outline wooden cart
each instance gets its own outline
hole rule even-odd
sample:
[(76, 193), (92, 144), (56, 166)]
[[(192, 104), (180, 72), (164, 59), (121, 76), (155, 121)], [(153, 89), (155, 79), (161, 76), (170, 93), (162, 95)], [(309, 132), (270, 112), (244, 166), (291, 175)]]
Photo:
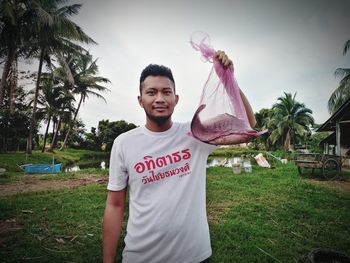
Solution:
[(340, 156), (324, 154), (312, 153), (307, 154), (299, 154), (295, 160), (295, 164), (297, 165), (299, 174), (303, 174), (307, 169), (312, 169), (312, 175), (315, 169), (320, 169), (323, 177), (327, 180), (331, 180), (336, 178), (340, 175), (341, 169), (341, 160)]

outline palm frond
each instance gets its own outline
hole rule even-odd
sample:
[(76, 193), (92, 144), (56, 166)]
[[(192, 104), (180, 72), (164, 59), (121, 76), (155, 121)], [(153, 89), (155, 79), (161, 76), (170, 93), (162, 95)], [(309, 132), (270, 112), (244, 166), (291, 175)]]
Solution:
[(36, 16), (39, 18), (40, 24), (44, 25), (45, 26), (51, 26), (54, 24), (54, 20), (51, 14), (44, 9), (37, 1), (32, 1), (31, 4), (32, 4), (32, 8), (35, 12)]
[(78, 14), (80, 9), (82, 6), (82, 4), (74, 4), (72, 5), (64, 6), (60, 8), (56, 11), (56, 14), (60, 14), (65, 16), (69, 16), (76, 15)]
[(338, 68), (334, 71), (336, 72), (334, 74), (336, 78), (337, 77), (344, 78), (342, 77), (346, 76), (350, 75), (350, 68)]
[(73, 88), (75, 84), (73, 75), (65, 59), (59, 51), (58, 53), (57, 51), (56, 56), (64, 72), (66, 77), (66, 81), (68, 85), (72, 88)]
[(346, 55), (348, 51), (350, 48), (350, 38), (349, 41), (348, 39), (344, 45), (343, 54), (344, 55)]
[(89, 90), (91, 91), (89, 91), (86, 93), (86, 97), (88, 97), (88, 95), (92, 95), (100, 99), (102, 99), (106, 104), (107, 102), (107, 101), (103, 96), (98, 93), (94, 91)]

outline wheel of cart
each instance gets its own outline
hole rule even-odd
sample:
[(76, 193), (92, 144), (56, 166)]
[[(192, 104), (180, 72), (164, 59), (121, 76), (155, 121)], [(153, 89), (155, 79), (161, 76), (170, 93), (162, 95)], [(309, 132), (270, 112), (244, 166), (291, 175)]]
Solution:
[(322, 171), (322, 176), (327, 180), (333, 180), (340, 176), (341, 169), (341, 165), (340, 158), (336, 156), (329, 155), (325, 155), (325, 159), (324, 159), (321, 171)]

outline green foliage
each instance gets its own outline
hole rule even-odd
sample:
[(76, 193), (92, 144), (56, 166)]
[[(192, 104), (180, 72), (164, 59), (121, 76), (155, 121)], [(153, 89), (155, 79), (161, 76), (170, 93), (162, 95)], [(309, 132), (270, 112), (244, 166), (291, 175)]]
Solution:
[(311, 135), (310, 140), (310, 152), (321, 153), (323, 152), (323, 150), (320, 146), (319, 143), (327, 137), (329, 136), (329, 133), (327, 132), (319, 132)]
[(306, 105), (295, 100), (296, 92), (293, 97), (291, 93), (285, 93), (285, 97), (279, 97), (277, 103), (275, 103), (273, 107), (275, 110), (274, 118), (271, 121), (272, 126), (277, 127), (272, 132), (270, 136), (272, 143), (274, 143), (281, 138), (283, 141), (283, 145), (285, 150), (289, 150), (291, 142), (294, 144), (294, 150), (296, 143), (296, 135), (302, 136), (306, 134), (311, 132), (309, 127), (313, 125), (314, 121), (313, 117), (311, 115), (312, 111), (305, 106)]
[(209, 155), (213, 157), (216, 156), (218, 156), (230, 158), (235, 157), (239, 157), (242, 155), (256, 155), (262, 151), (246, 148), (241, 148), (225, 147), (221, 147), (216, 149), (214, 149), (216, 150)]
[(109, 120), (103, 120), (99, 122), (98, 127), (98, 137), (102, 145), (104, 145), (106, 151), (110, 151), (112, 147), (115, 138), (119, 136), (121, 134), (132, 129), (136, 128), (136, 125), (132, 123), (129, 123), (123, 120), (113, 122), (109, 122)]
[(0, 110), (0, 151), (25, 150), (26, 146), (26, 138), (28, 134), (29, 127), (30, 117), (26, 112), (17, 111), (11, 114), (8, 110)]
[[(22, 150), (26, 150), (26, 139), (28, 135), (30, 119), (30, 108), (26, 99), (29, 95), (24, 91), (23, 87), (20, 86), (16, 88), (14, 95), (14, 106), (15, 108), (12, 113), (9, 107), (9, 98), (7, 95), (4, 101), (4, 107), (0, 111), (0, 152), (5, 151)], [(6, 90), (5, 95), (8, 94), (8, 90)], [(37, 128), (35, 126), (35, 131)]]
[[(331, 114), (335, 113), (341, 106), (346, 101), (350, 98), (350, 68), (339, 68), (334, 72), (335, 76), (341, 78), (338, 88), (336, 88), (329, 99), (328, 104), (328, 109)], [(349, 49), (350, 45), (350, 40), (349, 40), (345, 43), (343, 51), (343, 55), (346, 55)]]
[(285, 151), (289, 151), (291, 148), (291, 144), (295, 147), (298, 142), (304, 142), (309, 134), (311, 134), (311, 128), (314, 123), (314, 120), (312, 116), (312, 111), (306, 107), (304, 103), (298, 102), (295, 98), (297, 94), (284, 93), (284, 96), (277, 98), (278, 102), (273, 105), (272, 109), (263, 109), (255, 114), (257, 121), (257, 129), (261, 130), (264, 129), (268, 129), (268, 133), (267, 133), (253, 141), (253, 148), (263, 148), (267, 150), (275, 150), (283, 147)]
[(63, 144), (60, 149), (61, 150), (64, 148), (68, 141), (70, 133), (79, 111), (82, 103), (91, 95), (106, 101), (104, 97), (99, 93), (109, 91), (109, 89), (101, 85), (101, 83), (107, 83), (111, 82), (106, 78), (97, 75), (98, 73), (97, 59), (93, 61), (93, 56), (88, 52), (82, 54), (69, 54), (65, 57), (61, 57), (61, 67), (57, 69), (58, 76), (59, 74), (66, 84), (68, 76), (72, 83), (70, 88), (72, 93), (80, 96), (78, 104), (75, 110), (73, 120), (69, 122), (69, 127), (66, 134)]

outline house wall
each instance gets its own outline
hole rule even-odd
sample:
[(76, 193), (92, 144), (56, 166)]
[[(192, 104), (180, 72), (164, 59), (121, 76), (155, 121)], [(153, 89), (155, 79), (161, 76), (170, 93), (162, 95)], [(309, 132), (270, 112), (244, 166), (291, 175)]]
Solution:
[(349, 157), (346, 159), (344, 158), (343, 161), (343, 166), (346, 167), (350, 167), (350, 156), (348, 155), (349, 149), (348, 147), (346, 148), (341, 147), (341, 156), (344, 157)]

